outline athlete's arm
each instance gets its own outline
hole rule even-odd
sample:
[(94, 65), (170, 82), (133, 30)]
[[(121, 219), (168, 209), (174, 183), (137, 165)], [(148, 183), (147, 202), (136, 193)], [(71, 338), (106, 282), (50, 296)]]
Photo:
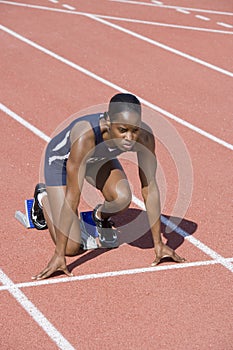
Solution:
[(171, 257), (174, 261), (181, 262), (185, 260), (180, 257), (170, 248), (162, 242), (161, 231), (161, 223), (160, 219), (161, 213), (160, 196), (158, 186), (156, 181), (156, 177), (157, 163), (155, 152), (155, 142), (154, 137), (151, 131), (147, 130), (143, 130), (139, 140), (139, 149), (137, 153), (138, 158), (139, 174), (140, 179), (141, 183), (141, 190), (145, 205), (151, 229), (153, 239), (156, 258), (152, 265), (153, 266), (157, 265), (163, 257)]
[(140, 140), (142, 142), (137, 153), (139, 170), (139, 175), (141, 183), (141, 190), (145, 205), (151, 229), (154, 243), (155, 245), (161, 243), (161, 237), (160, 216), (161, 212), (160, 203), (160, 197), (159, 190), (157, 184), (155, 174), (156, 176), (157, 162), (156, 157), (154, 149), (155, 147), (155, 143), (153, 135), (149, 132), (143, 130), (143, 135), (141, 135)]
[[(87, 155), (93, 153), (95, 145), (93, 131), (89, 129), (89, 124), (86, 128), (85, 122), (83, 127), (79, 126), (72, 130), (72, 135), (71, 140), (72, 144), (69, 157), (67, 161), (66, 169), (67, 171), (67, 180), (66, 191), (60, 219), (59, 228), (56, 233), (57, 235), (56, 250), (56, 254), (65, 256), (66, 245), (69, 235), (70, 228), (74, 220), (78, 220), (77, 213), (78, 207), (80, 200), (83, 183), (85, 177), (86, 167), (86, 163)], [(76, 228), (80, 231), (80, 226)], [(80, 134), (80, 130), (82, 130), (82, 134)], [(78, 237), (78, 231), (77, 234)]]

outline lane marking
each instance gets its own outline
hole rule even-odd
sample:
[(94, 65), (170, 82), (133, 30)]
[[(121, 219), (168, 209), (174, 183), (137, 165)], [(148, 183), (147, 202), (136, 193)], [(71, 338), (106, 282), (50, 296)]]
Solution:
[[(197, 31), (202, 31), (206, 32), (224, 34), (228, 34), (233, 35), (233, 31), (226, 31), (222, 30), (205, 28), (199, 27), (184, 26), (182, 25), (170, 24), (159, 22), (147, 21), (143, 20), (133, 19), (121, 17), (108, 16), (96, 14), (94, 16), (96, 17), (118, 21), (133, 23), (138, 23), (148, 25), (159, 26), (164, 27), (181, 29)], [(199, 17), (203, 17), (204, 18), (203, 16), (199, 16)]]
[(87, 17), (104, 24), (127, 34), (141, 40), (158, 47), (172, 53), (177, 55), (208, 68), (221, 73), (227, 76), (232, 77), (233, 77), (233, 72), (228, 71), (205, 61), (190, 55), (178, 50), (166, 45), (154, 40), (127, 29), (118, 25), (112, 23), (100, 18), (96, 17), (92, 15), (84, 15)]
[(210, 21), (210, 18), (203, 16), (199, 15), (195, 15), (196, 18), (206, 21)]
[(41, 131), (36, 127), (31, 124), (8, 108), (0, 102), (0, 108), (3, 112), (7, 114), (12, 118), (31, 131), (45, 141), (48, 142), (50, 141), (50, 137), (49, 137)]
[(120, 26), (107, 21), (103, 19), (97, 17), (93, 15), (83, 13), (83, 15), (94, 20), (113, 28), (123, 32), (136, 38), (163, 49), (172, 53), (199, 64), (231, 77), (233, 77), (233, 73), (221, 68), (209, 63), (205, 61), (190, 55), (178, 50), (166, 45), (139, 34), (130, 30), (124, 28)]
[(176, 11), (182, 13), (186, 14), (190, 14), (190, 12), (186, 10), (179, 8), (177, 8)]
[[(177, 9), (181, 8), (177, 6), (163, 5), (158, 5), (151, 3), (142, 2), (127, 0), (110, 0), (108, 1), (123, 3), (128, 4), (132, 4), (146, 6), (151, 6), (164, 8), (173, 9)], [(227, 12), (212, 10), (202, 9), (194, 8), (182, 7), (182, 9), (190, 11), (199, 12), (203, 12), (207, 13), (224, 15), (228, 15), (232, 16), (233, 14), (232, 12)]]
[(93, 15), (100, 18), (109, 19), (118, 21), (122, 21), (134, 23), (138, 23), (150, 25), (174, 28), (189, 30), (200, 31), (208, 32), (213, 33), (225, 34), (229, 35), (233, 35), (233, 31), (226, 31), (218, 29), (212, 29), (197, 27), (186, 26), (180, 25), (163, 23), (150, 21), (140, 20), (128, 18), (120, 17), (110, 16), (99, 14), (92, 14), (84, 12), (74, 11), (69, 11), (61, 9), (54, 8), (35, 5), (25, 4), (21, 3), (9, 2), (4, 0), (0, 0), (0, 3), (21, 7), (43, 10), (47, 11), (56, 12), (74, 15), (83, 15), (81, 16), (89, 15)]
[(233, 26), (222, 22), (217, 22), (218, 25), (228, 28), (233, 28)]
[[(214, 260), (218, 261), (219, 263), (232, 272), (233, 272), (233, 264), (227, 261), (225, 261), (225, 258), (216, 252), (196, 238), (186, 232), (162, 215), (161, 216), (161, 221), (162, 223), (170, 228), (199, 249)], [(145, 210), (145, 207), (144, 202), (139, 199), (133, 195), (132, 196), (132, 201), (143, 210)]]
[[(214, 260), (218, 261), (218, 263), (222, 265), (226, 268), (232, 272), (233, 272), (233, 265), (229, 262), (222, 256), (210, 248), (199, 240), (190, 235), (172, 222), (166, 218), (162, 215), (161, 216), (161, 220), (164, 224), (183, 237), (183, 238), (188, 240), (188, 241)], [(145, 206), (143, 201), (142, 201), (138, 198), (136, 196), (132, 195), (132, 202), (134, 202), (137, 206), (143, 210), (145, 210)], [(16, 118), (15, 117), (15, 113), (9, 110), (6, 106), (0, 104), (0, 107), (2, 110), (2, 106), (4, 106), (4, 110), (6, 114), (13, 118), (17, 121), (22, 119)], [(44, 140), (44, 133), (41, 134), (39, 128), (37, 133), (33, 132)], [(26, 127), (27, 127), (28, 124), (21, 124)], [(8, 109), (10, 112), (8, 115)], [(47, 136), (49, 140), (51, 139)], [(34, 131), (35, 127), (33, 127)]]
[[(117, 91), (125, 93), (131, 93), (135, 94), (135, 92), (131, 92), (123, 88), (118, 85), (111, 82), (80, 66), (70, 61), (39, 45), (32, 41), (5, 27), (0, 25), (0, 29), (1, 29), (11, 35), (44, 53), (71, 67), (94, 79), (111, 88)], [(233, 145), (205, 131), (184, 120), (148, 101), (144, 99), (137, 95), (140, 100), (142, 104), (160, 113), (182, 125), (195, 132), (215, 142), (228, 149), (233, 150)]]
[[(45, 10), (53, 12), (58, 12), (63, 13), (81, 15), (91, 15), (102, 18), (121, 20), (130, 21), (135, 21), (132, 19), (128, 19), (110, 16), (107, 16), (99, 14), (94, 14), (77, 11), (73, 12), (61, 9), (48, 7), (44, 6), (27, 4), (23, 3), (12, 2), (10, 1), (0, 0), (0, 3), (7, 4), (5, 5), (10, 5), (22, 7), (37, 9), (41, 10)], [(198, 28), (186, 26), (175, 25), (171, 24), (172, 28), (173, 27), (188, 29), (188, 28), (198, 30), (203, 30), (213, 32), (229, 34), (233, 33), (229, 31), (220, 31), (213, 29), (202, 28)], [(194, 9), (188, 9), (190, 10), (208, 12), (212, 12), (207, 10)], [(140, 22), (144, 22), (150, 24), (157, 23), (155, 22), (146, 21), (134, 20)], [(186, 9), (174, 8), (179, 12), (184, 12), (185, 10)], [(232, 28), (233, 26), (228, 24), (223, 24), (223, 26), (225, 26), (229, 28)], [(49, 1), (54, 3), (58, 3), (58, 1), (56, 0), (49, 0)], [(168, 24), (158, 23), (159, 26), (159, 24), (165, 26), (171, 26)], [(220, 14), (224, 14), (233, 15), (233, 13), (221, 13), (220, 11)], [(203, 18), (204, 20), (205, 16), (198, 16)], [(118, 0), (108, 0), (111, 1), (120, 1)], [(148, 5), (148, 2), (144, 4)], [(185, 13), (189, 13), (187, 10)], [(75, 11), (75, 8), (71, 8), (74, 9)]]
[[(207, 28), (196, 27), (184, 26), (176, 24), (171, 24), (159, 22), (146, 21), (144, 20), (136, 19), (121, 17), (108, 16), (100, 15), (96, 14), (95, 17), (103, 18), (104, 19), (111, 19), (115, 21), (127, 22), (132, 23), (137, 23), (149, 25), (164, 27), (182, 29), (186, 29), (196, 31), (200, 31), (212, 33), (227, 34), (233, 35), (233, 32), (231, 31), (215, 29), (211, 29)], [(88, 15), (88, 13), (85, 14)], [(202, 17), (204, 16), (199, 16)]]
[(151, 0), (151, 2), (157, 4), (158, 5), (162, 5), (163, 3), (163, 2), (155, 0)]
[(57, 0), (47, 0), (49, 1), (56, 4), (60, 2)]
[(76, 8), (67, 4), (63, 4), (62, 6), (67, 9), (70, 10), (76, 10)]
[[(47, 279), (38, 281), (24, 282), (14, 284), (15, 288), (20, 288), (37, 287), (45, 285), (50, 285), (62, 283), (81, 281), (99, 279), (103, 278), (123, 276), (139, 274), (146, 273), (153, 273), (161, 271), (175, 270), (180, 269), (195, 267), (199, 267), (213, 265), (218, 265), (220, 261), (214, 260), (205, 260), (207, 261), (202, 261), (182, 263), (170, 265), (160, 265), (155, 267), (141, 268), (113, 271), (83, 275), (76, 276), (70, 277), (59, 277), (51, 279)], [(7, 284), (0, 287), (0, 291), (10, 290), (8, 289), (12, 288)], [(225, 260), (228, 262), (232, 262), (233, 258), (226, 258)]]
[(20, 305), (34, 320), (57, 346), (59, 349), (66, 350), (76, 350), (62, 335), (43, 314), (39, 310), (25, 295), (0, 268), (0, 281), (6, 289)]

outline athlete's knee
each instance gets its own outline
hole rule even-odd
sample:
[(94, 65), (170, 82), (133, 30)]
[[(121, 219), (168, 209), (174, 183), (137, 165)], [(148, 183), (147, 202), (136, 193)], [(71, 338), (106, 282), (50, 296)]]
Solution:
[(127, 208), (130, 204), (132, 200), (132, 195), (131, 191), (126, 191), (128, 192), (120, 193), (118, 196), (117, 200), (118, 204), (124, 208)]
[(117, 200), (121, 203), (126, 205), (126, 206), (130, 205), (132, 198), (132, 194), (128, 181), (124, 179), (119, 182), (116, 189), (117, 195)]
[(128, 184), (127, 180), (123, 179), (119, 181), (118, 181), (117, 185), (109, 190), (108, 191), (108, 192), (103, 193), (106, 201), (106, 202), (110, 204), (105, 204), (105, 208), (106, 206), (110, 212), (114, 209), (114, 212), (119, 212), (124, 210), (128, 208), (130, 204), (132, 199), (132, 195), (129, 184)]
[(125, 188), (124, 190), (118, 191), (117, 190), (117, 195), (114, 201), (115, 207), (120, 211), (127, 209), (129, 207), (132, 200), (132, 194), (129, 188)]

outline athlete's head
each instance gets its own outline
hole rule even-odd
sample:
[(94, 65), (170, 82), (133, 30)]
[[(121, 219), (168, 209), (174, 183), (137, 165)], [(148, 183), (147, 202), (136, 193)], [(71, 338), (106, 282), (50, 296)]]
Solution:
[(141, 121), (141, 106), (140, 102), (137, 97), (131, 94), (125, 93), (120, 93), (113, 96), (110, 101), (108, 111), (109, 124), (110, 130), (110, 134), (111, 138), (119, 149), (126, 151), (132, 149), (133, 145), (137, 140), (139, 136)]
[(117, 118), (117, 114), (127, 111), (136, 113), (141, 119), (141, 106), (140, 102), (137, 98), (137, 97), (131, 94), (127, 93), (118, 93), (112, 97), (109, 104), (108, 113), (110, 120), (113, 121)]

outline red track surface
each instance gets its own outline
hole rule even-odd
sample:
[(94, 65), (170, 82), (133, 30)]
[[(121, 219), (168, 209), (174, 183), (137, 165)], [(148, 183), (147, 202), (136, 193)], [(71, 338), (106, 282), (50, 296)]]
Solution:
[[(59, 124), (71, 115), (89, 106), (106, 103), (117, 90), (77, 70), (22, 41), (22, 36), (120, 87), (133, 92), (138, 96), (209, 133), (210, 138), (163, 116), (178, 132), (190, 155), (194, 178), (187, 178), (187, 183), (193, 183), (192, 197), (185, 213), (178, 210), (177, 215), (186, 214), (180, 226), (195, 240), (183, 239), (175, 232), (164, 234), (164, 239), (188, 260), (181, 266), (167, 261), (151, 271), (141, 270), (150, 266), (154, 256), (150, 235), (131, 244), (123, 244), (117, 250), (88, 252), (81, 257), (67, 259), (75, 276), (72, 280), (56, 276), (46, 281), (44, 286), (39, 282), (31, 283), (31, 277), (45, 266), (53, 252), (53, 245), (47, 233), (24, 229), (14, 218), (15, 210), (23, 210), (23, 200), (33, 195), (34, 186), (38, 181), (41, 155), (47, 143), (1, 110), (1, 218), (1, 255), (0, 294), (1, 302), (0, 339), (1, 349), (110, 349), (123, 349), (190, 350), (197, 349), (232, 350), (232, 273), (233, 269), (232, 242), (232, 175), (233, 171), (232, 152), (232, 80), (231, 76), (159, 47), (80, 14), (71, 14), (61, 5), (66, 4), (76, 7), (75, 11), (217, 30), (213, 32), (155, 26), (109, 19), (105, 20), (227, 71), (232, 72), (232, 28), (221, 27), (218, 22), (232, 25), (233, 8), (228, 1), (169, 1), (165, 5), (226, 12), (230, 14), (191, 11), (188, 15), (171, 8), (128, 4), (106, 1), (74, 1), (54, 3), (41, 0), (35, 4), (53, 9), (62, 9), (63, 13), (15, 5), (21, 1), (10, 4), (0, 3), (2, 19), (1, 82), (1, 103), (15, 113), (49, 136)], [(163, 200), (163, 215), (173, 215), (181, 175), (172, 158), (173, 149), (168, 147), (169, 138), (165, 141), (160, 139), (162, 129), (150, 118), (149, 123), (158, 136), (157, 153), (160, 165), (159, 183)], [(123, 160), (135, 196), (141, 199), (135, 165), (129, 160)], [(87, 185), (81, 207), (86, 211), (99, 201)], [(142, 210), (133, 202), (132, 209), (117, 219), (118, 224), (125, 224)], [(129, 233), (125, 226), (121, 235), (122, 243)], [(7, 28), (20, 35), (21, 39), (6, 32)], [(210, 21), (198, 19), (197, 15), (207, 16)], [(110, 271), (119, 271), (115, 276), (108, 276)], [(217, 144), (211, 134), (221, 140)], [(34, 0), (23, 3), (35, 5)], [(130, 274), (131, 269), (142, 269)], [(142, 214), (142, 227), (146, 221)]]

